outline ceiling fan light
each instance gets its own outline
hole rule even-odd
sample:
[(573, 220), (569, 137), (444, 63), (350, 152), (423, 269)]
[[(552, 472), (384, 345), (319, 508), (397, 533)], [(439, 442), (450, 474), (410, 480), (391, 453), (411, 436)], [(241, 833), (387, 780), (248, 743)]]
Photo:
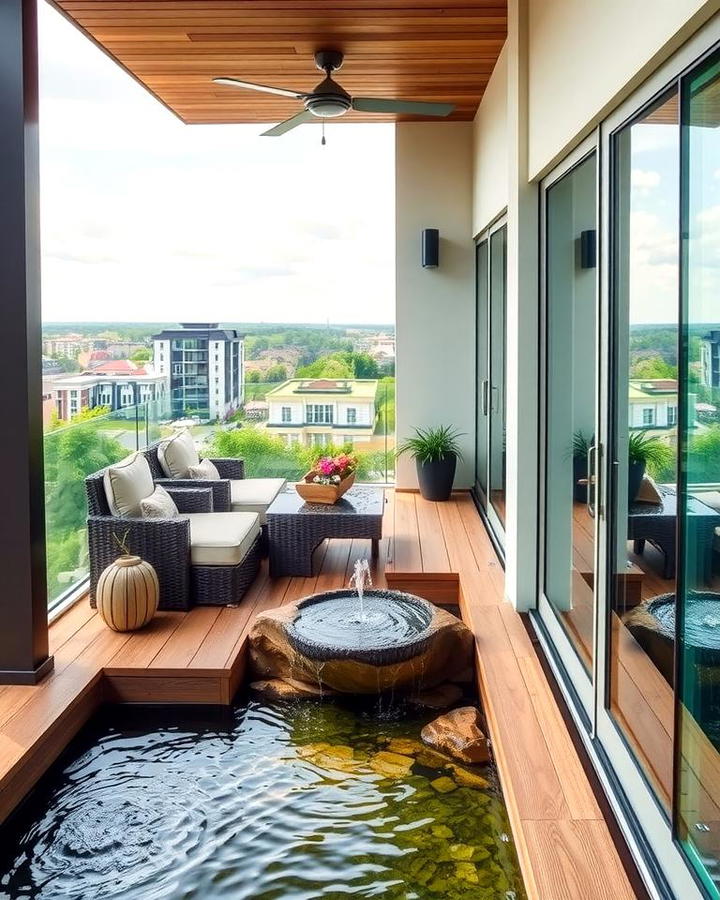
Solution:
[(336, 95), (334, 96), (314, 96), (309, 98), (306, 102), (306, 107), (314, 116), (322, 118), (331, 118), (340, 116), (347, 112), (350, 107), (350, 101), (344, 97)]

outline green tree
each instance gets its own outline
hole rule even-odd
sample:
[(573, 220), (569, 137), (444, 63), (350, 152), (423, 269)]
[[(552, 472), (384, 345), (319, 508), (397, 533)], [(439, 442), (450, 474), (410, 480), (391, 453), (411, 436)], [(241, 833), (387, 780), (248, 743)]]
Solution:
[(278, 364), (270, 367), (267, 371), (265, 377), (267, 382), (284, 382), (288, 377), (286, 366), (281, 364)]
[(677, 378), (677, 367), (669, 364), (659, 355), (644, 358), (639, 360), (632, 365), (630, 374), (632, 378), (645, 380), (658, 379), (672, 379)]
[(316, 360), (311, 364), (298, 368), (295, 375), (300, 378), (353, 378), (353, 372), (350, 366), (345, 362), (333, 356), (324, 356)]
[(130, 356), (131, 361), (141, 364), (148, 362), (152, 359), (153, 353), (151, 349), (147, 347), (139, 348)]
[(260, 372), (257, 370), (253, 370), (246, 372), (245, 379), (245, 383), (255, 384), (260, 383), (261, 379)]
[(128, 451), (117, 441), (105, 435), (89, 422), (48, 435), (44, 444), (48, 582), (50, 597), (56, 596), (63, 587), (59, 579), (62, 573), (76, 569), (84, 558), (87, 543), (84, 534), (87, 512), (84, 480), (87, 475), (94, 473), (126, 456)]
[(59, 365), (63, 373), (74, 373), (79, 372), (81, 368), (77, 360), (63, 355), (53, 354), (51, 358), (55, 360)]

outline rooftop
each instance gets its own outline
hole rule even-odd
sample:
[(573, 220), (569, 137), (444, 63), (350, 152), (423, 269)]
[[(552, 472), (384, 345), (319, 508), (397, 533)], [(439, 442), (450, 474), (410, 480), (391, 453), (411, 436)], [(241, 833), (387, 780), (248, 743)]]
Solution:
[(377, 394), (378, 379), (353, 380), (337, 379), (290, 379), (267, 393), (267, 398), (297, 394), (334, 394), (350, 396), (354, 398), (373, 400)]

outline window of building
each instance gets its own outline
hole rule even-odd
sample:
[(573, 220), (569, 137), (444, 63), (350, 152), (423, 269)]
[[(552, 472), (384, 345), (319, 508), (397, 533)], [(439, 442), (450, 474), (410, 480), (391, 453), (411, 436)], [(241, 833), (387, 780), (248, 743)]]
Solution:
[(281, 409), (281, 421), (284, 423), (290, 423), (292, 420), (292, 413), (291, 408), (287, 406), (283, 406)]
[(650, 426), (654, 424), (654, 408), (643, 408), (642, 414), (643, 416), (643, 426)]
[(306, 409), (306, 421), (310, 424), (333, 424), (333, 406), (330, 404), (309, 404)]
[(667, 411), (667, 423), (669, 426), (673, 426), (677, 424), (677, 406), (668, 406)]
[(357, 408), (348, 408), (347, 413), (347, 424), (357, 424)]

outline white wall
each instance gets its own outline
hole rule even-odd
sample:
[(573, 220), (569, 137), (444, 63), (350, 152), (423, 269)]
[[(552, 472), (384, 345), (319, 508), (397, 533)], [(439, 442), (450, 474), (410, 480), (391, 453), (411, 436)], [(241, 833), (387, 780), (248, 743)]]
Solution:
[[(475, 333), (474, 290), (474, 244), (472, 238), (472, 123), (436, 123), (404, 123), (396, 126), (396, 316), (397, 436), (399, 443), (411, 435), (413, 427), (450, 424), (466, 434), (461, 441), (465, 461), (459, 465), (455, 483), (458, 488), (470, 488), (474, 475)], [(421, 268), (421, 231), (433, 227), (440, 230), (440, 263), (437, 269)], [(398, 459), (397, 483), (400, 488), (417, 486), (414, 463), (406, 457)]]
[(530, 0), (528, 50), (529, 72), (529, 175), (535, 177), (561, 158), (577, 137), (584, 136), (613, 107), (696, 30), (698, 26), (718, 9), (717, 0), (576, 0)]
[(507, 105), (507, 47), (504, 46), (487, 86), (474, 120), (473, 141), (473, 233), (475, 236), (503, 212), (508, 203)]

